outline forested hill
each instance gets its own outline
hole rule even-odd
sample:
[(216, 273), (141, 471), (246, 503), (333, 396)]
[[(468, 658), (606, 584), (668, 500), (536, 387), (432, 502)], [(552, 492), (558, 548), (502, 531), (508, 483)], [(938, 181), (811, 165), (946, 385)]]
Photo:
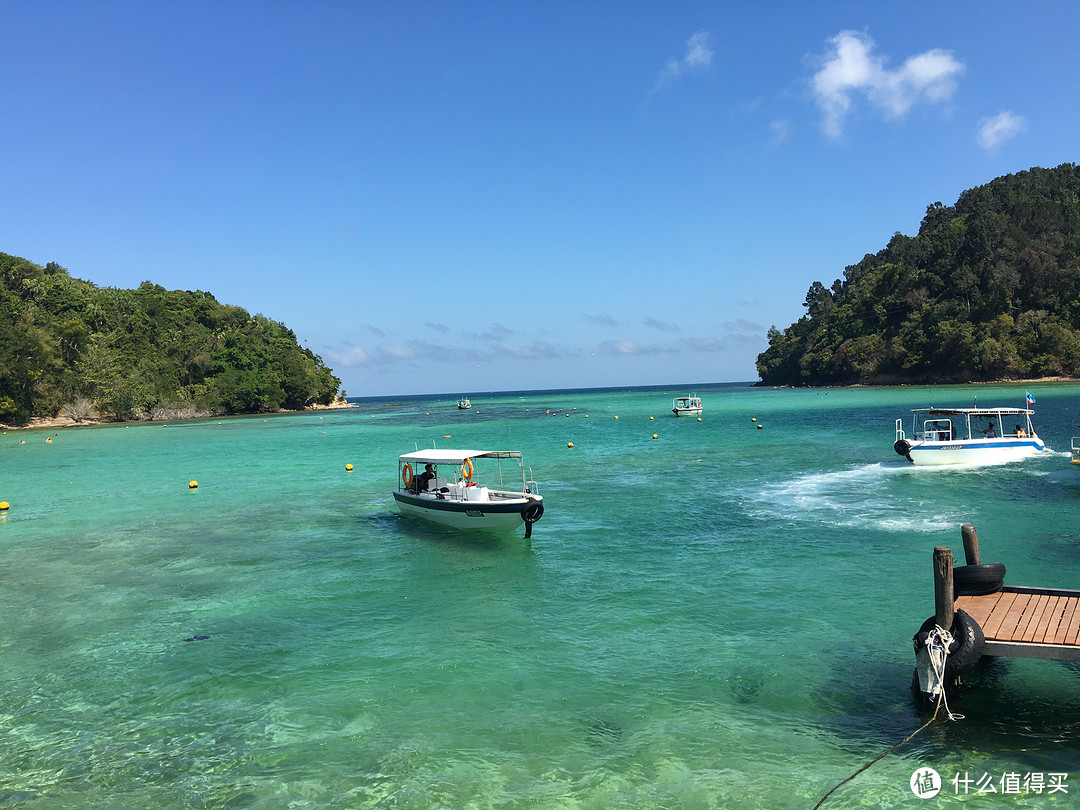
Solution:
[(317, 355), (299, 346), (294, 333), (283, 325), (240, 308), (219, 303), (209, 292), (170, 291), (146, 281), (135, 290), (104, 287), (74, 277), (54, 262), (43, 267), (0, 252), (0, 422), (12, 425), (24, 424), (33, 417), (52, 417), (64, 412), (77, 420), (92, 417), (121, 420), (299, 409), (314, 403), (330, 403), (341, 383)]
[(1051, 169), (1035, 168), (1000, 178), (962, 193), (954, 206), (929, 205), (916, 237), (896, 233), (884, 249), (845, 269), (843, 277), (828, 287), (814, 281), (805, 300), (806, 314), (785, 330), (769, 329), (769, 348), (757, 357), (757, 368), (763, 385), (942, 383), (1080, 375), (1080, 169), (1073, 163)]

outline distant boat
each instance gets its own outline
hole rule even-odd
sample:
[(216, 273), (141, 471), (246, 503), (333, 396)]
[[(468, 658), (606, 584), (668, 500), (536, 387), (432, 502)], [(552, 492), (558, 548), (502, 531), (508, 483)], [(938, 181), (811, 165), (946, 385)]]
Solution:
[(896, 419), (894, 451), (917, 465), (987, 464), (1014, 461), (1031, 456), (1045, 449), (1045, 445), (1035, 432), (1029, 417), (1035, 412), (1025, 408), (927, 408), (914, 410), (910, 435), (903, 430), (903, 419)]
[(472, 408), (471, 403), (468, 397), (463, 396), (458, 400), (457, 407), (460, 410), (466, 410)]
[(398, 487), (392, 492), (401, 513), (418, 516), (449, 527), (503, 531), (512, 530), (525, 523), (525, 538), (531, 537), (532, 524), (542, 518), (544, 507), (536, 482), (531, 480), (531, 469), (524, 466), (521, 452), (441, 449), (431, 449), (400, 455), (399, 460)]
[(677, 397), (673, 399), (673, 406), (672, 411), (677, 417), (682, 416), (689, 416), (701, 414), (703, 410), (701, 398), (692, 394), (685, 397)]

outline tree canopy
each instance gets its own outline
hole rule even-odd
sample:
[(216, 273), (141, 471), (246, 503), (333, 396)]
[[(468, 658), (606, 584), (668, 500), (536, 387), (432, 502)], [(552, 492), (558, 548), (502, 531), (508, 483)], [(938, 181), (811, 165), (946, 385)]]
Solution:
[(769, 348), (756, 358), (762, 384), (781, 385), (944, 383), (1080, 375), (1080, 169), (1074, 164), (1064, 164), (1054, 169), (1032, 168), (963, 192), (954, 205), (930, 204), (916, 237), (896, 233), (885, 248), (849, 267), (828, 287), (815, 280), (805, 300), (806, 314), (785, 330), (769, 329)]
[(336, 394), (341, 382), (316, 354), (298, 345), (295, 334), (282, 324), (217, 301), (209, 292), (168, 290), (147, 281), (134, 290), (103, 287), (73, 277), (55, 262), (43, 266), (0, 252), (0, 422), (23, 425), (33, 417), (52, 417), (77, 400), (106, 418), (118, 420), (149, 418), (163, 407), (210, 414), (230, 414), (301, 408), (314, 403), (328, 404)]

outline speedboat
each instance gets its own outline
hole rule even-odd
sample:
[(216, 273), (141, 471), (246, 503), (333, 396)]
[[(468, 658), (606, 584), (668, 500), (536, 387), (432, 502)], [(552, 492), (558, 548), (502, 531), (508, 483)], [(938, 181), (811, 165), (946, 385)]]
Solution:
[(449, 527), (500, 531), (514, 530), (524, 522), (526, 539), (531, 537), (532, 525), (543, 516), (544, 506), (531, 470), (524, 465), (521, 452), (453, 449), (429, 449), (400, 455), (398, 465), (398, 487), (392, 493), (402, 514), (418, 516)]
[(913, 410), (911, 433), (905, 433), (902, 419), (896, 419), (894, 451), (916, 465), (988, 464), (1016, 461), (1045, 450), (1045, 445), (1035, 432), (1030, 418), (1034, 411), (1024, 408), (930, 408)]
[(463, 396), (458, 401), (457, 406), (459, 410), (466, 410), (471, 408), (471, 403), (468, 398)]
[(674, 398), (672, 411), (677, 417), (682, 416), (689, 416), (701, 414), (703, 410), (701, 398), (693, 394), (689, 396)]

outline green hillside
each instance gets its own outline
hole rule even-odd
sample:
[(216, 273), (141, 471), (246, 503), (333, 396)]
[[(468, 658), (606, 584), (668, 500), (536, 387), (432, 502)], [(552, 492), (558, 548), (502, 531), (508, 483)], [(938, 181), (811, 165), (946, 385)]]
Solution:
[(784, 330), (769, 329), (769, 348), (757, 357), (757, 368), (763, 385), (945, 383), (1080, 375), (1080, 169), (1070, 163), (1053, 169), (1036, 168), (1002, 177), (962, 193), (954, 206), (929, 205), (916, 237), (896, 233), (885, 248), (849, 267), (829, 287), (814, 281), (805, 300), (806, 314)]
[(53, 262), (44, 267), (0, 252), (0, 422), (19, 426), (34, 417), (52, 417), (64, 412), (78, 418), (95, 415), (114, 420), (255, 412), (302, 408), (313, 403), (328, 403), (336, 394), (341, 383), (317, 355), (299, 346), (294, 333), (283, 325), (240, 308), (219, 303), (209, 292), (170, 291), (146, 281), (135, 290), (101, 287), (74, 277)]

